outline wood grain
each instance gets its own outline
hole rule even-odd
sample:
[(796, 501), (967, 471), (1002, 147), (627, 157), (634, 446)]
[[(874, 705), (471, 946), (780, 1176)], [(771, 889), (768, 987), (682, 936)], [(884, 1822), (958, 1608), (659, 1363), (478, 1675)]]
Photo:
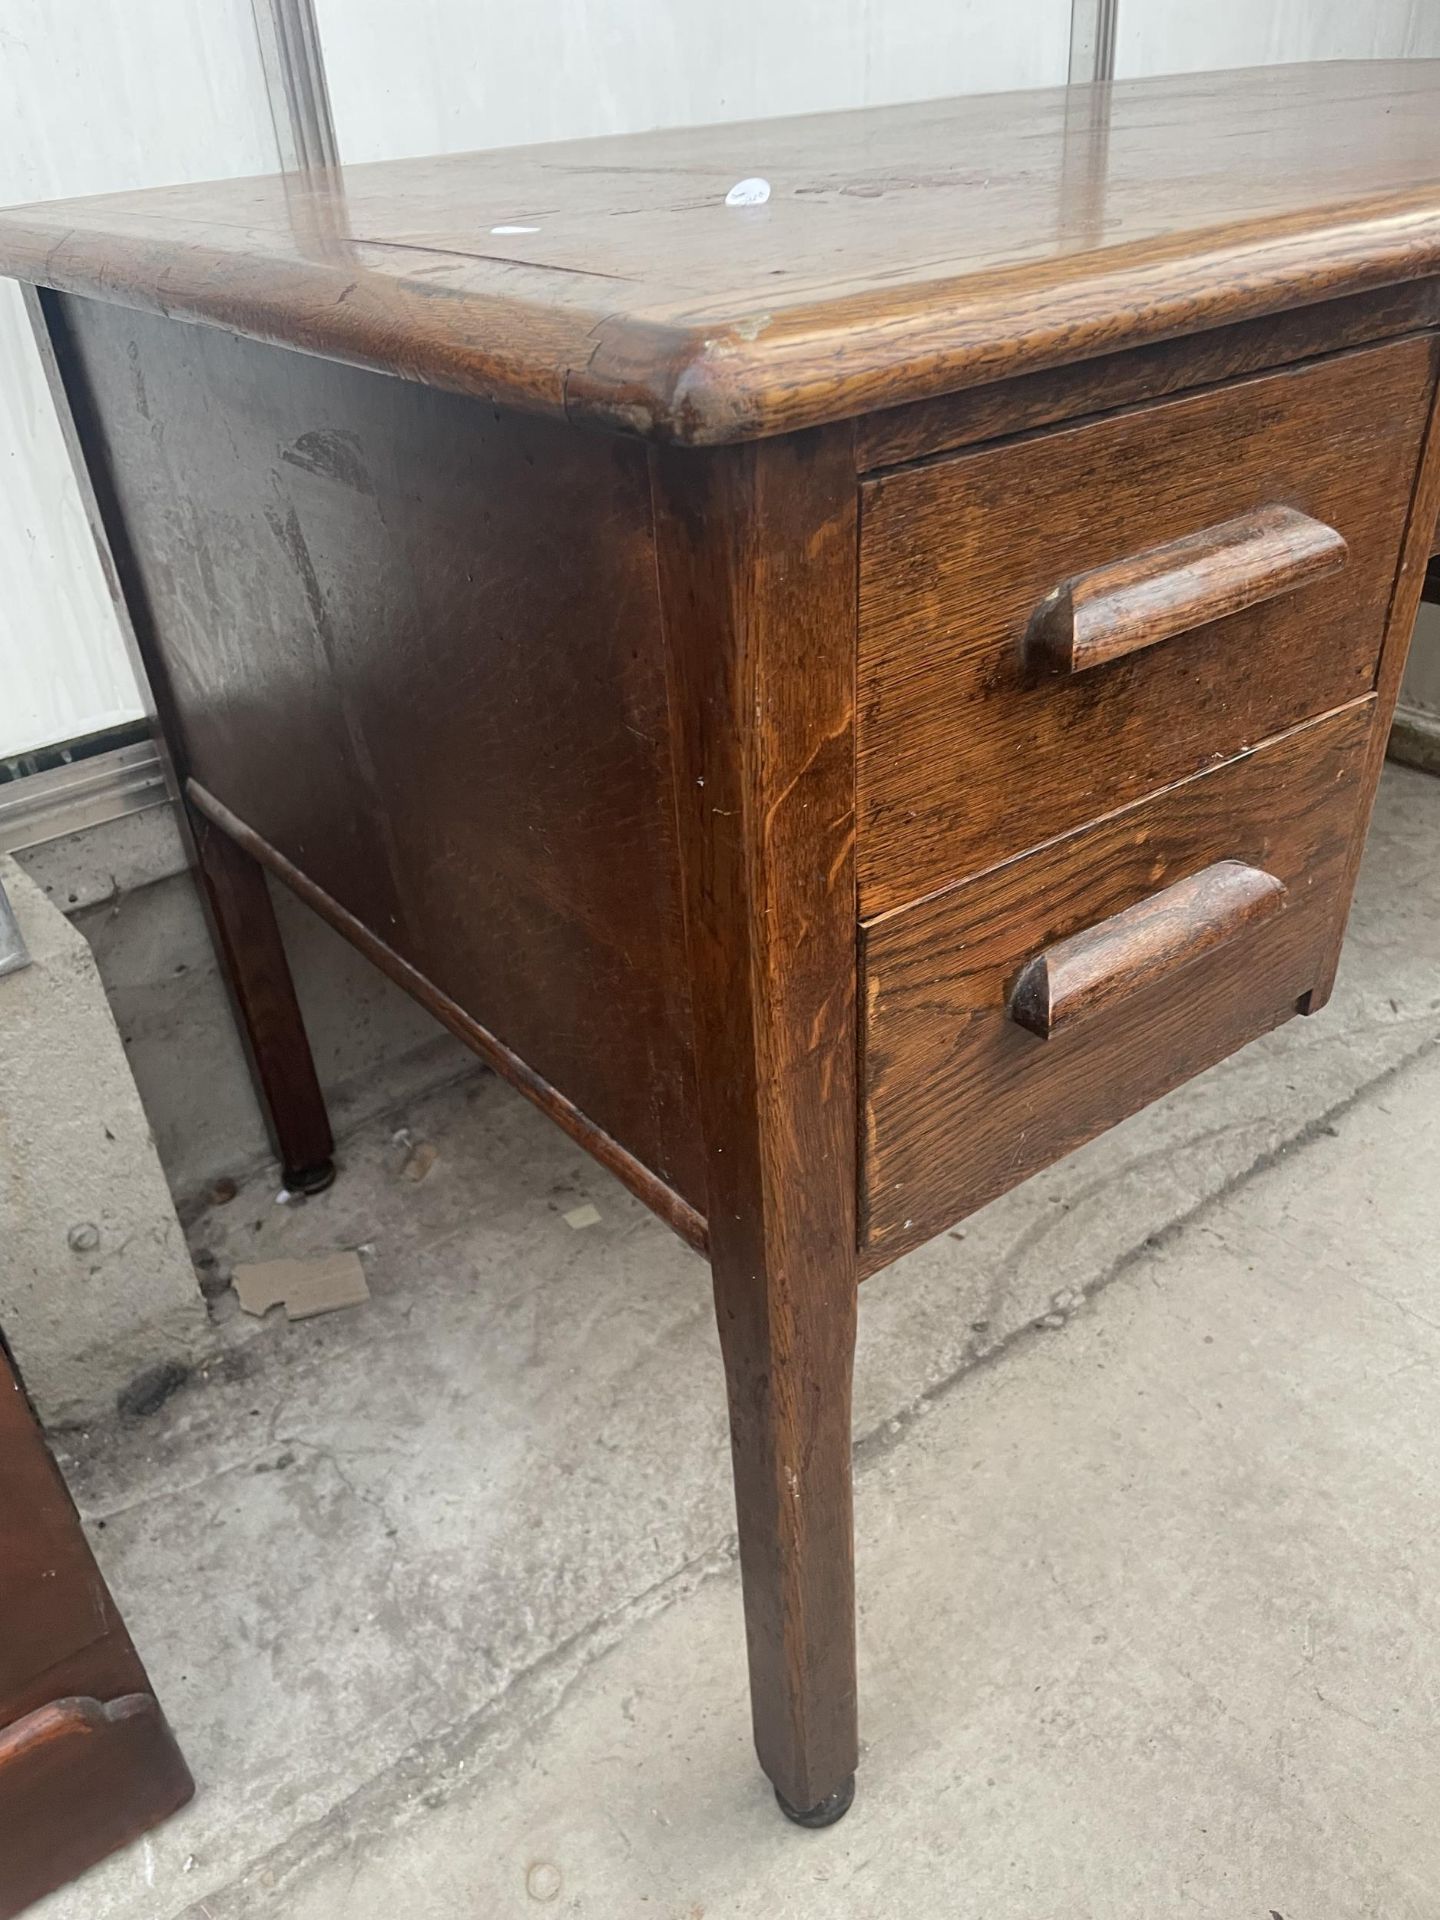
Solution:
[(193, 779), (187, 784), (186, 799), (193, 813), (214, 824), (221, 837), (245, 857), (276, 877), (448, 1029), (591, 1154), (695, 1250), (706, 1252), (707, 1235), (705, 1219), (503, 1044), (425, 978)]
[(719, 1329), (727, 1376), (755, 1735), (760, 1761), (790, 1807), (804, 1811), (845, 1792), (857, 1758), (850, 1432), (855, 1313), (855, 907), (853, 855), (856, 496), (848, 435), (830, 433), (706, 455), (657, 454), (654, 475), (661, 580), (676, 746), (686, 910), (710, 1195), (709, 1240)]
[(221, 962), (220, 972), (230, 991), (285, 1187), (298, 1192), (316, 1191), (332, 1178), (333, 1138), (273, 905), (261, 867), (203, 815), (191, 814), (192, 838), (196, 854), (196, 877)]
[(1224, 860), (1182, 878), (1103, 921), (1051, 945), (1024, 965), (1009, 996), (1008, 1011), (1013, 1021), (1046, 1041), (1149, 985), (1175, 981), (1185, 968), (1281, 908), (1287, 891), (1277, 877), (1238, 861)]
[[(318, 1141), (323, 1127), (260, 868), (284, 881), (710, 1256), (726, 1377), (757, 1752), (789, 1811), (844, 1812), (857, 1756), (850, 1436), (857, 1279), (1328, 990), (1415, 599), (1440, 510), (1440, 431), (1429, 428), (1440, 304), (1439, 65), (1407, 61), (1193, 76), (349, 169), (322, 179), (216, 183), (0, 215), (0, 267), (51, 289), (35, 298), (195, 830), (196, 855), (281, 1127)], [(156, 1724), (140, 1664), (92, 1583), (97, 1614), (30, 1611), (9, 1787), (62, 1749), (97, 1756)], [(726, 188), (759, 172), (773, 188), (764, 207), (727, 208)]]
[(67, 1658), (104, 1640), (117, 1624), (112, 1604), (80, 1529), (74, 1508), (44, 1447), (18, 1380), (0, 1351), (0, 1725), (19, 1714), (18, 1702), (30, 1698), (33, 1683)]
[[(0, 1334), (0, 1920), (9, 1917), (163, 1818), (190, 1797), (193, 1784), (149, 1689), (149, 1681), (88, 1547), (73, 1502), (47, 1450), (9, 1353)], [(99, 1704), (121, 1699), (123, 1711)]]
[(940, 397), (865, 415), (856, 421), (857, 466), (863, 471), (880, 470), (968, 446), (1221, 383), (1440, 324), (1440, 281), (1425, 280), (1224, 326), (961, 390)]
[(151, 1695), (133, 1694), (106, 1703), (92, 1698), (61, 1698), (0, 1731), (0, 1920), (8, 1920), (169, 1816), (191, 1797), (194, 1786), (168, 1726)]
[(148, 1682), (87, 1544), (69, 1493), (46, 1447), (16, 1371), (0, 1333), (0, 1727), (64, 1692), (83, 1691), (111, 1695), (148, 1689)]
[[(1375, 709), (1373, 695), (909, 909), (885, 916), (863, 932), (862, 1189), (864, 1264), (873, 1271), (1290, 1015), (1321, 975), (1347, 904), (1348, 867)], [(1235, 859), (1273, 876), (1286, 888), (1284, 906), (1192, 962), (1176, 982), (1166, 969), (1042, 1043), (1011, 1019), (1008, 1002), (1018, 973), (1034, 954), (1131, 908), (1219, 859)]]
[[(1432, 346), (1414, 338), (938, 460), (865, 482), (862, 492), (858, 871), (867, 918), (993, 864), (1371, 688), (1429, 399)], [(1060, 581), (1279, 501), (1338, 531), (1350, 550), (1341, 574), (1067, 681), (1028, 679), (1019, 644), (1036, 604)]]
[[(667, 440), (711, 443), (793, 431), (1088, 357), (1424, 277), (1440, 269), (1440, 193), (1433, 139), (1440, 75), (1436, 62), (1376, 60), (1130, 80), (1092, 91), (1055, 89), (347, 168), (328, 176), (209, 183), (14, 210), (0, 218), (0, 272), (151, 309), (501, 402)], [(765, 206), (728, 208), (727, 188), (759, 172), (772, 186)]]
[(75, 393), (135, 629), (169, 716), (166, 727), (179, 765), (358, 924), (702, 1215), (704, 1191), (683, 943), (665, 688), (645, 451), (298, 354), (92, 302), (66, 301), (52, 319), (68, 389)]
[(1023, 669), (1038, 676), (1082, 673), (1299, 589), (1340, 570), (1349, 556), (1344, 538), (1334, 529), (1291, 507), (1269, 506), (1078, 575), (1053, 588), (1028, 622), (1021, 644)]
[(1415, 625), (1436, 525), (1440, 523), (1440, 367), (1440, 341), (1432, 341), (1432, 404), (1421, 457), (1418, 465), (1401, 547), (1401, 557), (1388, 606), (1383, 644), (1376, 681), (1377, 720), (1365, 764), (1359, 776), (1359, 798), (1344, 890), (1344, 911), (1333, 925), (1330, 949), (1305, 1010), (1313, 1013), (1325, 1005), (1332, 991), (1351, 903), (1383, 765), (1384, 756)]

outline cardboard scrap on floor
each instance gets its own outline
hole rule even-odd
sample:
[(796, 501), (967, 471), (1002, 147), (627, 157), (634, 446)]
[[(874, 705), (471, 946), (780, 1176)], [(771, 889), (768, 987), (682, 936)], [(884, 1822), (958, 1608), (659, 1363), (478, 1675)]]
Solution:
[(231, 1280), (243, 1311), (260, 1317), (277, 1304), (284, 1304), (288, 1320), (293, 1321), (363, 1303), (370, 1297), (361, 1261), (356, 1253), (350, 1251), (303, 1258), (288, 1258), (235, 1266)]

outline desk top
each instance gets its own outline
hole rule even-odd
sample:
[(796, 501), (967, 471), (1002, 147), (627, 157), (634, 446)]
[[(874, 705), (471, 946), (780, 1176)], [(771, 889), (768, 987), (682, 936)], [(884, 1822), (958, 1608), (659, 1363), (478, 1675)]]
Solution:
[[(0, 213), (0, 273), (194, 320), (510, 404), (671, 441), (712, 444), (803, 428), (1035, 368), (1440, 271), (1440, 62), (1362, 62), (1269, 68), (1000, 95), (350, 167), (332, 175), (247, 179), (63, 202)], [(764, 204), (727, 204), (733, 187), (758, 180), (770, 187)]]

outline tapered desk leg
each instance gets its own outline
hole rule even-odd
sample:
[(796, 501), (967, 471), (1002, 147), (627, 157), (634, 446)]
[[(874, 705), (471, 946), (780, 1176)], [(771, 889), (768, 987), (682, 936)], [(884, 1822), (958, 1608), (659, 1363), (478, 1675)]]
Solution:
[(714, 1264), (716, 1307), (726, 1371), (756, 1752), (787, 1813), (804, 1824), (823, 1825), (841, 1817), (851, 1802), (857, 1753), (853, 1544), (850, 1434), (855, 1291), (853, 1277), (841, 1273), (838, 1287), (817, 1286), (778, 1258), (758, 1269), (727, 1249)]
[(333, 1138), (264, 871), (252, 857), (192, 805), (188, 811), (195, 847), (198, 879), (220, 960), (248, 1049), (255, 1084), (287, 1188), (304, 1193), (319, 1193), (334, 1181)]
[(728, 1390), (756, 1748), (786, 1813), (808, 1824), (829, 1824), (849, 1807), (857, 1752), (850, 1430), (856, 1303), (855, 899), (853, 869), (856, 483), (847, 435), (824, 433), (704, 453), (656, 452), (652, 474), (675, 738), (687, 938), (707, 1162), (709, 1243)]

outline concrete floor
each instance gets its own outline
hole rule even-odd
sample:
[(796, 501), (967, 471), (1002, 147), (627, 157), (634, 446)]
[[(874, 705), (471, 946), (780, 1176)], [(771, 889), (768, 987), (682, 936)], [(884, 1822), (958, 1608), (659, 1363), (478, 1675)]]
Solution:
[[(1137, 1914), (1431, 1920), (1440, 1906), (1440, 1527), (1440, 1181), (1440, 781), (1388, 772), (1337, 997), (1321, 1019), (1295, 1022), (865, 1286), (856, 1426), (864, 1757), (855, 1812), (828, 1834), (802, 1834), (781, 1821), (750, 1759), (720, 1376), (704, 1266), (523, 1103), (488, 1076), (472, 1076), (352, 1140), (334, 1192), (295, 1209), (255, 1184), (195, 1230), (218, 1275), (237, 1257), (362, 1244), (374, 1297), (366, 1307), (292, 1327), (226, 1321), (222, 1359), (152, 1416), (65, 1438), (62, 1456), (103, 1561), (202, 1785), (193, 1808), (38, 1911), (49, 1920), (433, 1920), (553, 1911), (588, 1916), (1134, 1920)], [(391, 1133), (402, 1121), (440, 1156), (417, 1183)], [(601, 1220), (576, 1229), (563, 1216), (589, 1200)]]

